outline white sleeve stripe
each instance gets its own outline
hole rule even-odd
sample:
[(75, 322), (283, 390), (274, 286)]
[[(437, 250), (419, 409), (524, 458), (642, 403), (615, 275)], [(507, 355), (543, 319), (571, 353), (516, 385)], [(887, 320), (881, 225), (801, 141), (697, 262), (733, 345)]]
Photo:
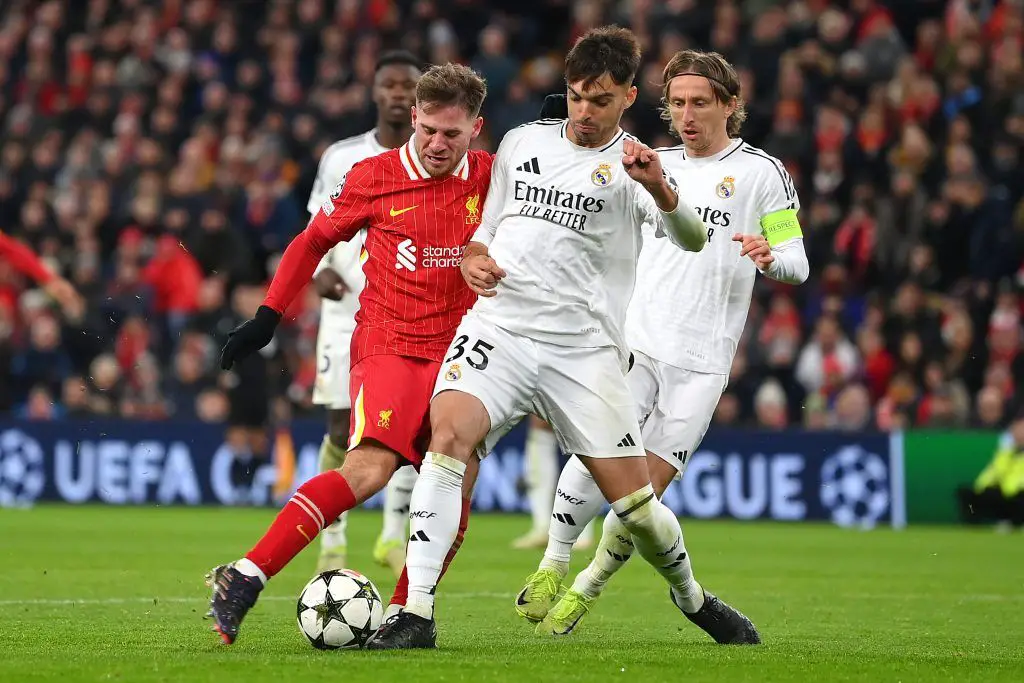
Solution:
[(781, 163), (766, 154), (755, 151), (750, 148), (745, 148), (741, 151), (750, 155), (764, 159), (770, 163), (782, 181), (786, 199), (792, 202), (795, 200), (795, 188), (792, 184), (792, 179)]

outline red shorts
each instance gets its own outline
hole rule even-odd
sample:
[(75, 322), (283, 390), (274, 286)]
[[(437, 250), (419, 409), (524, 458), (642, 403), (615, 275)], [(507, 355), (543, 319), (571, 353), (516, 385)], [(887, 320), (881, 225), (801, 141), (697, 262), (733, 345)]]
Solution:
[(395, 451), (418, 469), (429, 441), (429, 405), (441, 363), (425, 359), (393, 355), (373, 355), (364, 358), (351, 368), (350, 376), (351, 416), (349, 450), (365, 440), (372, 439)]

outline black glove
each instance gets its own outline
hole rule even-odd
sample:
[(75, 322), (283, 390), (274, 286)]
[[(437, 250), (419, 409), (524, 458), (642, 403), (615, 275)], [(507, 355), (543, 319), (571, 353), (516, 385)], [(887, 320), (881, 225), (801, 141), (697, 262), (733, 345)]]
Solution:
[(222, 369), (230, 370), (236, 361), (241, 360), (269, 344), (274, 335), (276, 327), (281, 319), (281, 315), (269, 307), (261, 305), (253, 318), (244, 322), (229, 333), (228, 339), (222, 350), (220, 364)]
[(540, 118), (563, 119), (568, 118), (568, 113), (567, 100), (565, 94), (551, 94), (546, 96), (541, 108), (540, 114)]

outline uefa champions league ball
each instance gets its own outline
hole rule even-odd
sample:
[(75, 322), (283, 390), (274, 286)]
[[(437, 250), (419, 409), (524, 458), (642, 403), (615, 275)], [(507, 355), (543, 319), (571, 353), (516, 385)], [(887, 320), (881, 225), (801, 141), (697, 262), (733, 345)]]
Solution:
[(297, 622), (300, 630), (315, 648), (327, 650), (361, 648), (380, 627), (383, 615), (383, 605), (378, 591), (370, 579), (356, 571), (344, 569), (324, 572), (313, 578), (304, 588), (299, 597), (297, 607)]

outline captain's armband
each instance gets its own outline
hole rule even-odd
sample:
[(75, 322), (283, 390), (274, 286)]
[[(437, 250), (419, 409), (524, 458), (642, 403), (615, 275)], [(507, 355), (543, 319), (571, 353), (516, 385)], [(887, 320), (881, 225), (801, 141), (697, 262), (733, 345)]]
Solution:
[(772, 248), (788, 240), (803, 237), (802, 232), (795, 209), (784, 209), (765, 215), (760, 222), (762, 233)]

